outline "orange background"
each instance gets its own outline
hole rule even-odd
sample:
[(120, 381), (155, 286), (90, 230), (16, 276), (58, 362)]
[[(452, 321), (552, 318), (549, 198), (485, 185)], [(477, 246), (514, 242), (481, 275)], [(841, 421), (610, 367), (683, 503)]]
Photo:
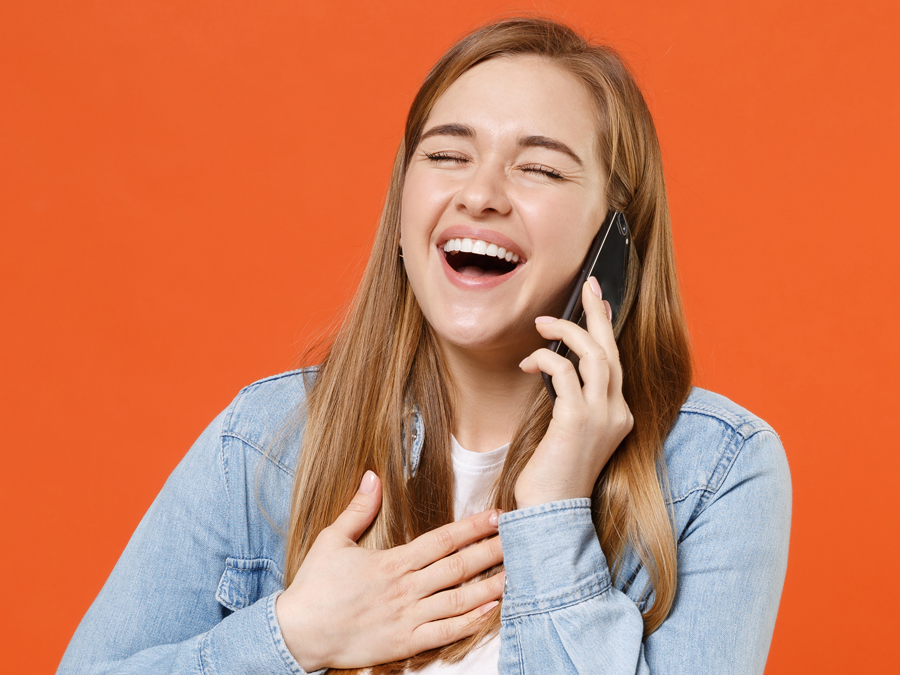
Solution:
[(0, 620), (0, 670), (6, 673), (53, 673), (75, 628), (164, 480), (202, 429), (245, 383), (292, 367), (303, 344), (332, 318), (356, 285), (378, 217), (406, 110), (428, 67), (456, 38), (482, 21), (516, 10), (539, 10), (564, 19), (621, 49), (636, 70), (657, 120), (668, 176), (678, 261), (698, 364), (698, 383), (727, 395), (775, 425), (788, 452), (794, 483), (794, 516), (789, 569), (767, 674), (886, 672), (896, 667), (898, 512), (896, 429), (898, 242), (896, 187), (900, 112), (897, 2), (652, 1), (450, 2), (152, 1), (28, 2), (5, 2), (0, 10), (0, 293), (3, 443), (0, 500), (6, 604)]

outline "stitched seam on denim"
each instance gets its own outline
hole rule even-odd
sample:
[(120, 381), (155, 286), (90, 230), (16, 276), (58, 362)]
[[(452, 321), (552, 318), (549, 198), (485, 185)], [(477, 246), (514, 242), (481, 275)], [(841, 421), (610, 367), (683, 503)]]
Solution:
[(589, 505), (579, 505), (573, 506), (556, 507), (545, 510), (539, 510), (524, 514), (517, 514), (517, 511), (506, 512), (503, 515), (507, 517), (504, 520), (504, 524), (532, 517), (539, 515), (560, 514), (570, 511), (586, 511), (590, 512), (591, 508)]
[(231, 585), (230, 578), (227, 573), (227, 568), (226, 568), (220, 578), (216, 591), (215, 598), (218, 603), (227, 609), (234, 611), (238, 608), (231, 600), (232, 595), (230, 589)]
[(235, 398), (228, 406), (225, 410), (225, 414), (222, 420), (222, 422), (220, 435), (222, 435), (226, 430), (230, 428), (236, 405), (238, 399), (241, 395), (240, 391)]
[(230, 558), (226, 560), (226, 567), (238, 571), (256, 572), (259, 571), (269, 571), (268, 566), (264, 565), (253, 567), (242, 567), (235, 565), (227, 560), (231, 560), (235, 561), (239, 560), (247, 562), (264, 561), (273, 562), (268, 558)]
[(739, 435), (736, 432), (730, 442), (723, 451), (721, 458), (713, 470), (708, 485), (708, 494), (701, 497), (701, 504), (705, 505), (711, 496), (715, 495), (720, 490), (736, 461), (746, 444), (747, 438), (743, 436)]
[[(543, 609), (534, 609), (522, 611), (511, 610), (507, 616), (507, 618), (511, 619), (535, 615), (543, 614), (575, 606), (601, 596), (610, 591), (611, 585), (607, 582), (599, 591), (583, 598), (579, 598), (563, 604), (549, 608)], [(506, 606), (511, 606), (508, 600), (504, 602)]]
[(581, 584), (569, 588), (565, 591), (552, 595), (541, 595), (537, 599), (533, 596), (529, 597), (528, 600), (515, 601), (515, 593), (512, 594), (513, 598), (504, 600), (506, 605), (514, 608), (522, 605), (531, 606), (537, 602), (543, 604), (551, 603), (562, 599), (569, 598), (576, 594), (583, 597), (573, 598), (561, 606), (565, 606), (574, 602), (580, 602), (585, 597), (590, 597), (605, 592), (610, 589), (611, 585), (608, 575), (604, 575), (602, 581), (595, 579), (591, 579)]
[(698, 500), (692, 519), (697, 517), (704, 511), (710, 500), (715, 496), (730, 472), (731, 468), (739, 455), (746, 439), (735, 434), (726, 446), (712, 472), (706, 489)]
[(240, 398), (244, 394), (262, 385), (282, 379), (304, 375), (309, 372), (317, 370), (317, 366), (309, 366), (311, 367), (300, 368), (269, 376), (256, 381), (242, 388), (238, 394), (237, 398)]
[[(250, 598), (253, 592), (248, 592), (247, 583), (253, 583), (258, 590), (264, 589), (264, 583), (261, 579), (263, 574), (268, 574), (283, 590), (283, 574), (271, 558), (256, 558), (252, 559), (235, 558), (231, 560), (251, 562), (256, 560), (268, 562), (267, 564), (253, 568), (243, 568), (232, 564), (226, 560), (226, 567), (216, 593), (216, 599), (219, 604), (233, 612), (251, 606)], [(248, 582), (246, 576), (237, 577), (233, 575), (252, 574), (252, 581)], [(224, 583), (226, 597), (221, 597)]]
[[(711, 500), (717, 493), (721, 486), (740, 454), (738, 451), (732, 458), (727, 469), (724, 471), (722, 480), (715, 489), (710, 488), (703, 491), (705, 492), (698, 501), (693, 512), (687, 520), (678, 539), (678, 545), (682, 544), (689, 528), (704, 512)], [(742, 441), (740, 447), (742, 448), (745, 441)], [(719, 464), (714, 471), (718, 470)]]
[[(734, 426), (716, 417), (712, 417), (721, 424), (725, 437), (724, 442), (718, 447), (721, 448), (719, 457), (713, 467), (711, 472), (708, 477), (705, 485), (696, 485), (688, 490), (684, 493), (677, 496), (673, 496), (670, 503), (674, 504), (683, 500), (693, 493), (699, 491), (705, 492), (709, 494), (714, 494), (717, 488), (713, 487), (718, 472), (723, 471), (721, 468), (723, 462), (726, 462), (729, 450), (734, 444), (736, 437), (742, 437)], [(705, 501), (701, 496), (700, 505)]]
[(740, 443), (735, 449), (733, 457), (727, 467), (723, 469), (722, 477), (714, 487), (710, 487), (711, 496), (717, 494), (728, 477), (735, 464), (742, 455), (745, 454), (744, 449), (749, 441), (756, 436), (762, 433), (770, 433), (777, 438), (777, 434), (771, 429), (761, 429), (748, 436), (742, 438)]
[[(274, 576), (279, 585), (283, 585), (283, 574), (278, 567), (277, 563), (270, 558), (264, 557), (259, 558), (230, 558), (226, 559), (226, 568), (234, 570), (237, 572), (248, 572), (252, 573), (265, 572)], [(256, 567), (240, 567), (228, 562), (231, 560), (235, 561), (239, 560), (247, 562), (264, 561), (268, 564)]]
[(520, 637), (518, 629), (514, 633), (516, 638), (517, 656), (517, 660), (519, 667), (519, 671), (520, 675), (524, 675), (525, 672), (524, 667), (523, 650)]
[(680, 412), (684, 414), (694, 414), (711, 418), (716, 419), (726, 424), (736, 432), (742, 435), (747, 436), (762, 430), (771, 430), (771, 426), (763, 420), (755, 417), (749, 420), (739, 414), (735, 414), (710, 406), (700, 403), (686, 404), (682, 407)]
[(221, 434), (219, 440), (219, 450), (220, 456), (226, 495), (229, 500), (231, 496), (230, 493), (227, 460), (224, 441), (225, 434)]
[(287, 474), (288, 476), (293, 477), (294, 475), (293, 471), (273, 457), (262, 448), (250, 440), (233, 431), (226, 431), (221, 434), (224, 436), (228, 436), (245, 444)]
[(755, 436), (765, 433), (771, 433), (780, 443), (780, 437), (776, 431), (772, 428), (762, 428), (753, 432), (747, 436), (744, 440), (745, 443), (750, 440)]
[(273, 646), (287, 668), (296, 675), (304, 675), (302, 669), (298, 670), (295, 666), (296, 664), (292, 656), (283, 642), (278, 640), (278, 628), (277, 617), (275, 613), (275, 597), (270, 596), (266, 601), (266, 608), (265, 608), (269, 631)]
[[(704, 512), (710, 501), (718, 492), (728, 477), (731, 471), (738, 460), (744, 453), (744, 449), (750, 439), (761, 433), (770, 433), (777, 438), (779, 438), (772, 428), (767, 429), (760, 429), (749, 436), (742, 438), (740, 443), (735, 449), (733, 456), (727, 467), (723, 468), (721, 478), (716, 486), (708, 491), (708, 494), (699, 500), (697, 508), (691, 518), (690, 523), (698, 517)], [(715, 468), (718, 470), (719, 466)]]
[(237, 408), (243, 403), (242, 399), (256, 388), (281, 379), (300, 377), (303, 389), (306, 390), (306, 374), (318, 370), (318, 366), (311, 366), (303, 368), (296, 369), (264, 378), (242, 388), (227, 409), (227, 413), (223, 420), (221, 436), (231, 436), (245, 443), (254, 449), (292, 477), (294, 472), (288, 467), (267, 455), (264, 449), (240, 434), (232, 427), (233, 421)]
[(211, 662), (208, 652), (209, 635), (210, 631), (203, 634), (200, 644), (200, 648), (198, 651), (197, 659), (199, 671), (202, 675), (208, 671), (204, 666), (204, 660)]
[(708, 406), (701, 403), (694, 403), (692, 404), (685, 404), (680, 410), (680, 414), (693, 414), (713, 418), (723, 422), (734, 428), (741, 426), (746, 423), (742, 418), (736, 415), (717, 407)]
[(689, 490), (682, 495), (669, 501), (668, 503), (673, 504), (678, 503), (685, 500), (694, 493), (699, 492), (712, 492), (711, 488), (707, 486), (698, 486)]

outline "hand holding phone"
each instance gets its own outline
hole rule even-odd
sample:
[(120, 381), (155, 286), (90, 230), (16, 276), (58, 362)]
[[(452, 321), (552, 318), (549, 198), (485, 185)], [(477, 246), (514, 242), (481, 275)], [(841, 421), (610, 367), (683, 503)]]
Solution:
[(613, 253), (617, 236), (626, 247), (631, 243), (629, 234), (621, 235), (614, 215), (596, 242), (575, 287), (578, 297), (569, 303), (566, 320), (545, 316), (535, 318), (535, 329), (557, 349), (539, 348), (520, 363), (521, 371), (531, 374), (543, 373), (554, 401), (552, 416), (545, 433), (516, 481), (515, 494), (517, 509), (561, 500), (591, 497), (598, 477), (609, 459), (633, 428), (634, 419), (623, 393), (623, 370), (613, 327), (608, 319), (614, 305), (617, 311), (625, 311), (623, 288), (599, 288), (598, 274), (607, 281), (625, 278), (626, 262), (616, 252), (610, 265), (603, 265), (603, 250), (609, 247), (607, 256)]
[[(627, 270), (631, 244), (631, 235), (623, 213), (616, 211), (610, 211), (594, 239), (574, 284), (572, 294), (561, 319), (574, 322), (582, 328), (586, 328), (581, 296), (581, 291), (585, 281), (592, 275), (599, 281), (603, 299), (610, 304), (613, 322), (618, 315), (625, 297)], [(575, 365), (577, 373), (578, 357), (561, 340), (554, 340), (547, 346), (550, 350), (566, 357)], [(551, 399), (555, 404), (556, 394), (550, 376), (546, 373), (541, 373)]]

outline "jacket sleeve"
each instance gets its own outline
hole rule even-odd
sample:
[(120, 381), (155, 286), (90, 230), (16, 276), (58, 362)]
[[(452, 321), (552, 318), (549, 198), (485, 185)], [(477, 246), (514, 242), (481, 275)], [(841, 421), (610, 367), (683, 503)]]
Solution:
[(791, 510), (791, 483), (786, 457), (776, 434), (762, 430), (747, 438), (718, 490), (708, 498), (681, 533), (678, 550), (678, 588), (673, 608), (661, 627), (644, 640), (641, 615), (633, 600), (612, 585), (608, 565), (592, 524), (589, 499), (566, 500), (505, 513), (499, 521), (507, 578), (502, 611), (500, 674), (528, 675), (548, 672), (609, 675), (724, 673), (755, 675), (763, 674), (786, 570)]
[(138, 674), (269, 675), (280, 674), (305, 675), (303, 670), (288, 651), (275, 616), (274, 605), (276, 592), (245, 608), (230, 613), (215, 599), (228, 554), (229, 499), (221, 432), (227, 409), (206, 429), (170, 477), (141, 522), (96, 600), (81, 622), (59, 666), (58, 675)]

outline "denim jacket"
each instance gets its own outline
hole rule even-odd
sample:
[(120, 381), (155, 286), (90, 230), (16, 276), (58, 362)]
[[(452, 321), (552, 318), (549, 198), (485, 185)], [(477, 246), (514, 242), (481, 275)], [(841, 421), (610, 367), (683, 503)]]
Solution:
[[(764, 670), (786, 569), (791, 509), (791, 484), (785, 453), (772, 427), (723, 397), (695, 387), (664, 444), (674, 529), (678, 545), (678, 590), (672, 610), (660, 628), (644, 639), (641, 611), (654, 600), (644, 592), (649, 577), (634, 552), (628, 554), (614, 583), (593, 526), (588, 498), (559, 501), (502, 514), (499, 528), (508, 580), (502, 606), (499, 671), (502, 675), (559, 673), (758, 674)], [(260, 381), (242, 390), (230, 406), (211, 423), (167, 480), (76, 632), (57, 671), (59, 675), (158, 673), (210, 675), (305, 674), (285, 645), (273, 606), (283, 586), (284, 539), (302, 427), (292, 432), (280, 457), (267, 452), (304, 396), (303, 371), (294, 371)], [(414, 473), (424, 438), (418, 418), (408, 458)]]

